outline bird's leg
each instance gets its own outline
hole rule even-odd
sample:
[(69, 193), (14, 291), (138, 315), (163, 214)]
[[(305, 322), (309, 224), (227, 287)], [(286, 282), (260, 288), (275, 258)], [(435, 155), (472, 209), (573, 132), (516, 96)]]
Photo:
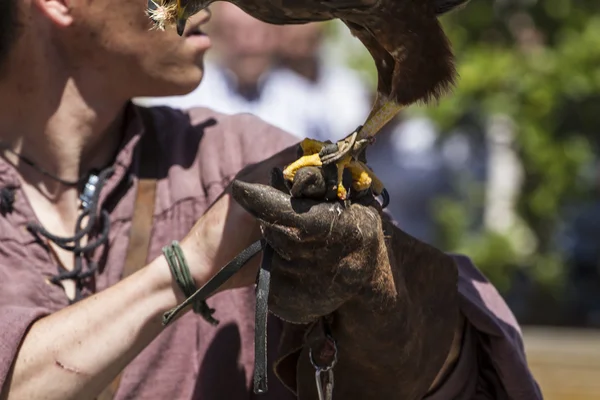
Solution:
[(352, 186), (355, 191), (360, 192), (370, 188), (374, 195), (383, 197), (383, 207), (385, 208), (389, 202), (389, 196), (383, 184), (366, 164), (366, 155), (365, 151), (367, 146), (373, 143), (376, 134), (402, 110), (403, 106), (394, 102), (388, 100), (384, 97), (378, 96), (375, 104), (365, 123), (359, 130), (360, 139), (355, 142), (351, 149), (352, 157), (354, 161), (349, 165), (349, 169), (352, 175)]
[(362, 162), (357, 160), (354, 160), (349, 163), (348, 168), (352, 176), (352, 187), (355, 191), (360, 192), (370, 188), (376, 196), (382, 194), (385, 188), (383, 184), (368, 166)]
[(335, 164), (337, 171), (336, 190), (338, 199), (343, 201), (348, 199), (348, 195), (347, 189), (343, 186), (343, 174), (345, 169), (352, 163), (352, 159), (350, 155), (347, 154), (338, 160)]

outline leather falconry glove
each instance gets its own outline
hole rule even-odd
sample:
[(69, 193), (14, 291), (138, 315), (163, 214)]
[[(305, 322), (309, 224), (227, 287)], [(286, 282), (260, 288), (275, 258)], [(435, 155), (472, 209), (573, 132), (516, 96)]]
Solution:
[[(322, 367), (332, 363), (333, 352), (337, 361), (332, 369), (335, 378), (334, 399), (422, 399), (449, 358), (452, 342), (461, 325), (458, 308), (457, 268), (452, 257), (410, 236), (395, 226), (372, 195), (366, 195), (348, 204), (318, 200), (327, 197), (327, 180), (321, 168), (307, 167), (298, 171), (289, 190), (280, 171), (273, 173), (271, 186), (234, 181), (231, 192), (238, 203), (259, 220), (264, 239), (273, 249), (270, 290), (268, 301), (270, 311), (285, 322), (276, 372), (281, 381), (302, 400), (319, 399), (314, 365)], [(328, 377), (321, 381), (326, 391)], [(327, 339), (335, 341), (333, 347)]]

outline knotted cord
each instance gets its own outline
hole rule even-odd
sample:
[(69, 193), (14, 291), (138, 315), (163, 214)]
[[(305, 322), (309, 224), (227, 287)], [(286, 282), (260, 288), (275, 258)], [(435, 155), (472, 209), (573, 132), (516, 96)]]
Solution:
[[(87, 265), (87, 270), (84, 270), (83, 265), (87, 255), (106, 242), (109, 236), (110, 224), (110, 219), (108, 211), (99, 209), (98, 204), (101, 191), (106, 182), (114, 172), (114, 167), (111, 166), (100, 172), (97, 177), (97, 182), (91, 198), (87, 200), (86, 204), (79, 216), (76, 222), (75, 232), (74, 236), (68, 237), (61, 237), (53, 234), (37, 223), (28, 223), (28, 229), (33, 233), (42, 236), (53, 242), (59, 247), (73, 253), (75, 257), (75, 264), (73, 270), (65, 270), (59, 266), (59, 272), (50, 278), (51, 282), (57, 284), (65, 280), (76, 280), (76, 293), (74, 301), (81, 299), (81, 288), (83, 281), (94, 274), (98, 267), (97, 263), (92, 261), (88, 260)], [(102, 229), (95, 240), (82, 246), (81, 241), (84, 237), (90, 234), (92, 230), (97, 225), (99, 213), (101, 218)], [(87, 216), (87, 222), (84, 227), (83, 223)]]
[[(163, 253), (166, 259), (172, 274), (179, 287), (186, 297), (192, 296), (197, 290), (196, 286), (185, 257), (178, 241), (173, 241), (171, 245), (163, 247)], [(204, 319), (212, 325), (216, 325), (220, 322), (212, 316), (214, 314), (215, 310), (209, 307), (205, 300), (197, 297), (192, 303), (194, 313), (201, 315)]]
[[(88, 260), (87, 269), (84, 271), (83, 264), (87, 254), (92, 252), (107, 241), (110, 228), (110, 222), (109, 213), (105, 210), (99, 210), (98, 204), (101, 191), (106, 182), (114, 172), (114, 167), (108, 167), (101, 171), (97, 176), (92, 173), (84, 176), (74, 181), (65, 180), (43, 168), (25, 156), (13, 150), (8, 144), (0, 142), (0, 148), (16, 156), (21, 161), (47, 177), (67, 187), (83, 187), (83, 192), (80, 198), (82, 202), (82, 211), (77, 218), (74, 237), (61, 237), (53, 234), (38, 223), (31, 222), (26, 226), (33, 234), (44, 237), (63, 249), (72, 252), (75, 257), (75, 264), (73, 270), (68, 271), (58, 266), (58, 273), (50, 278), (51, 283), (57, 284), (64, 280), (76, 280), (76, 292), (73, 303), (81, 298), (81, 288), (83, 281), (94, 274), (97, 269), (97, 263)], [(99, 212), (102, 220), (102, 229), (97, 239), (82, 246), (80, 241), (91, 233), (92, 229), (97, 225)], [(14, 201), (14, 192), (10, 198), (8, 192), (3, 191), (1, 202), (4, 209)], [(14, 168), (18, 167), (9, 160), (7, 160)], [(87, 216), (87, 224), (82, 225)], [(93, 185), (91, 178), (95, 178)]]

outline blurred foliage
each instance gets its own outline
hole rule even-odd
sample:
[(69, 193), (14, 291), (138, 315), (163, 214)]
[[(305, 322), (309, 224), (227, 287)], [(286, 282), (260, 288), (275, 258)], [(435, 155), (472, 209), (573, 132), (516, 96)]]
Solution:
[[(596, 133), (600, 123), (600, 2), (575, 0), (517, 1), (490, 1), (473, 0), (467, 7), (444, 17), (443, 22), (456, 52), (460, 77), (456, 91), (437, 106), (425, 110), (445, 131), (457, 125), (467, 112), (485, 116), (502, 115), (512, 119), (516, 132), (514, 145), (523, 167), (524, 180), (517, 203), (517, 212), (521, 225), (503, 234), (485, 231), (472, 234), (466, 229), (456, 234), (460, 239), (447, 242), (452, 248), (468, 253), (500, 288), (507, 289), (507, 280), (512, 268), (522, 267), (540, 284), (560, 290), (564, 267), (554, 242), (562, 210), (565, 206), (589, 194), (589, 183), (579, 178), (586, 167), (592, 162), (597, 149)], [(515, 248), (514, 235), (524, 240), (527, 234), (534, 236), (535, 246), (532, 251), (522, 252)], [(446, 228), (444, 213), (452, 212), (449, 207), (440, 207), (442, 226)]]
[[(563, 262), (554, 242), (562, 209), (590, 193), (590, 182), (581, 178), (583, 171), (592, 164), (598, 147), (597, 132), (600, 128), (600, 0), (472, 0), (466, 7), (444, 16), (442, 22), (453, 45), (460, 77), (453, 92), (434, 107), (410, 107), (409, 113), (429, 115), (443, 132), (450, 132), (468, 115), (475, 115), (484, 120), (496, 115), (510, 118), (516, 130), (514, 146), (522, 164), (524, 179), (517, 203), (518, 226), (508, 232), (487, 231), (483, 226), (473, 229), (473, 209), (481, 208), (484, 196), (469, 197), (467, 202), (440, 198), (437, 209), (444, 249), (468, 254), (501, 290), (508, 290), (510, 273), (519, 267), (545, 288), (560, 289), (564, 272)], [(351, 66), (367, 72), (373, 83), (374, 71), (369, 55), (357, 50), (355, 42), (348, 58)], [(527, 252), (514, 246), (519, 241), (533, 244)]]

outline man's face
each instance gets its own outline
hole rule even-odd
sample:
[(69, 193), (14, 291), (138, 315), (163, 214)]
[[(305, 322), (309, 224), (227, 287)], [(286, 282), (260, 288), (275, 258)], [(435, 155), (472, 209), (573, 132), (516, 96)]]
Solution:
[(148, 6), (147, 0), (66, 0), (72, 21), (69, 25), (63, 26), (53, 24), (55, 32), (54, 41), (73, 70), (73, 76), (94, 76), (88, 72), (96, 72), (97, 79), (107, 85), (106, 90), (114, 90), (128, 97), (172, 95), (183, 94), (192, 90), (199, 84), (203, 74), (203, 56), (210, 46), (210, 41), (206, 35), (191, 33), (199, 31), (200, 25), (208, 21), (208, 13), (202, 11), (190, 19), (183, 37), (177, 35), (175, 27), (170, 26), (164, 31), (153, 29), (153, 23), (146, 13)]

